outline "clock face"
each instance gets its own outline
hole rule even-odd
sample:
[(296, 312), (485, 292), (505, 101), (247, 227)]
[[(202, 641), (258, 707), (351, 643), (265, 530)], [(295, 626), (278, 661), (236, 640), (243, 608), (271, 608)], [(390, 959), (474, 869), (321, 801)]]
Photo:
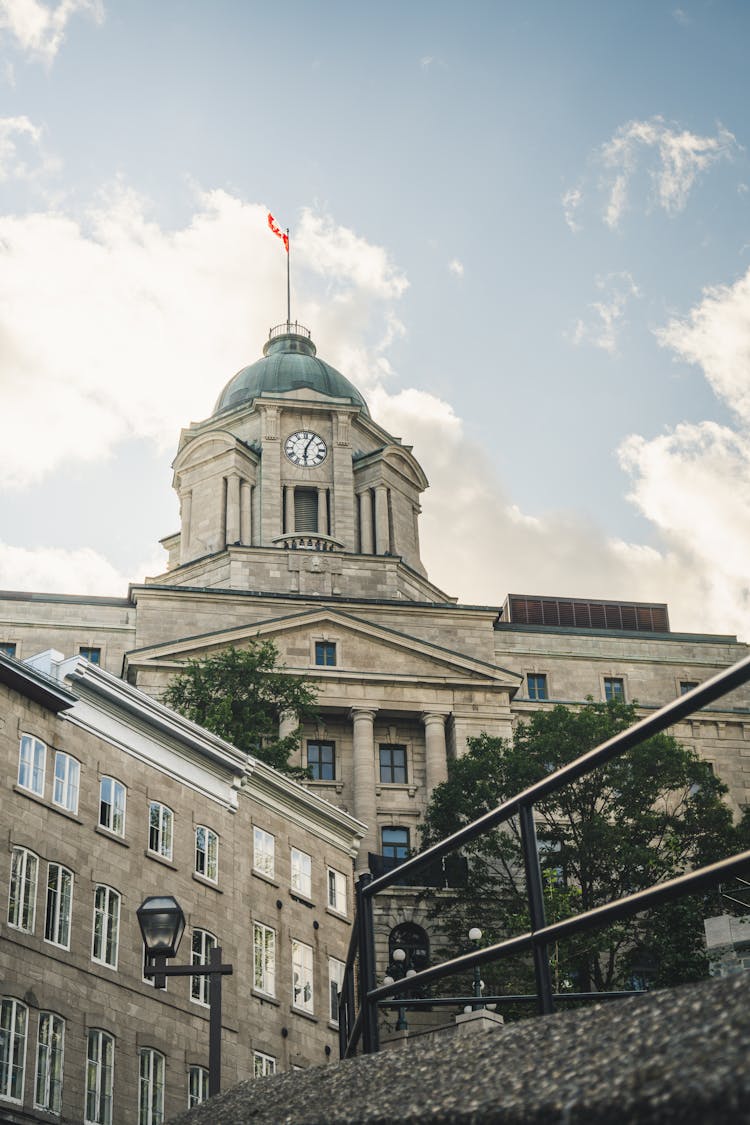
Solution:
[(321, 464), (327, 455), (327, 447), (325, 441), (318, 435), (310, 431), (298, 431), (291, 434), (286, 440), (284, 447), (286, 455), (295, 465), (306, 467), (312, 467)]

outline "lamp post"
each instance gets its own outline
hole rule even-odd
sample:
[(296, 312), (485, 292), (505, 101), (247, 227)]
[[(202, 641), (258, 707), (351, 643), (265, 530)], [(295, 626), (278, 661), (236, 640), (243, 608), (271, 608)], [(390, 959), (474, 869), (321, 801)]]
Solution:
[[(393, 968), (393, 975), (387, 975), (382, 982), (387, 985), (392, 984), (398, 979), (415, 976), (417, 971), (412, 968), (406, 969), (405, 964), (408, 955), (404, 949), (398, 947), (392, 952)], [(406, 1017), (406, 1009), (405, 1005), (399, 1005), (398, 1012), (398, 1017), (396, 1027), (396, 1031), (404, 1031), (408, 1030), (408, 1025)]]
[[(479, 965), (474, 965), (474, 978), (473, 982), (474, 990), (474, 995), (477, 1000), (481, 1000), (483, 987), (483, 983), (481, 980), (481, 971)], [(474, 926), (469, 930), (468, 937), (477, 947), (482, 937), (482, 930), (478, 927)], [(477, 1003), (473, 1005), (473, 1010), (479, 1010), (486, 1006), (482, 1003)]]
[(209, 1098), (220, 1092), (221, 1073), (222, 976), (233, 972), (233, 966), (221, 963), (222, 949), (218, 946), (211, 948), (208, 965), (168, 966), (165, 962), (176, 955), (185, 927), (184, 913), (173, 896), (148, 896), (136, 912), (146, 951), (146, 964), (143, 977), (152, 978), (156, 988), (165, 988), (166, 976), (209, 976)]

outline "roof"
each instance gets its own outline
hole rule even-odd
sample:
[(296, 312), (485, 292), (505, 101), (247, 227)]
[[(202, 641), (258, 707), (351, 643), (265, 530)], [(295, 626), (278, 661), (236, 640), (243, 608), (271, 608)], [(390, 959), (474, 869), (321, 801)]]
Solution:
[(331, 398), (348, 400), (369, 416), (369, 411), (364, 398), (348, 379), (333, 367), (317, 357), (315, 346), (310, 338), (302, 333), (307, 331), (296, 324), (283, 326), (298, 331), (285, 331), (271, 336), (265, 346), (263, 358), (237, 372), (223, 389), (214, 409), (214, 415), (252, 401), (263, 395), (275, 396), (301, 389), (309, 389)]

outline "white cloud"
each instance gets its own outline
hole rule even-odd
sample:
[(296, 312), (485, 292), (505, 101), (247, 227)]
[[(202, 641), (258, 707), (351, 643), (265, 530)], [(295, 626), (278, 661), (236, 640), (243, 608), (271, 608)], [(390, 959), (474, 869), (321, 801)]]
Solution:
[(423, 70), (427, 70), (434, 61), (434, 56), (424, 56), (420, 58), (420, 66)]
[[(646, 202), (672, 215), (683, 210), (698, 177), (721, 159), (730, 159), (740, 148), (733, 134), (719, 124), (714, 136), (695, 134), (657, 115), (646, 120), (628, 122), (619, 127), (611, 138), (597, 149), (590, 158), (591, 170), (596, 179), (595, 194), (603, 194), (602, 219), (610, 229), (617, 229), (624, 214), (631, 206), (631, 191), (635, 177), (641, 171), (647, 174), (651, 184), (651, 191)], [(566, 221), (574, 232), (580, 229), (579, 212), (584, 201), (584, 180), (563, 194), (562, 204)]]
[(129, 579), (117, 571), (115, 567), (99, 553), (89, 548), (66, 550), (54, 548), (25, 549), (0, 542), (0, 588), (7, 590), (37, 591), (55, 593), (64, 592), (84, 592), (95, 595), (125, 595)]
[(683, 360), (700, 366), (713, 389), (737, 414), (746, 425), (750, 425), (750, 269), (732, 285), (712, 287), (705, 290), (701, 301), (686, 318), (674, 318), (656, 334), (662, 346), (670, 348)]
[(616, 354), (620, 335), (625, 322), (625, 315), (628, 303), (632, 298), (640, 296), (640, 291), (629, 273), (623, 272), (596, 278), (595, 285), (605, 295), (603, 300), (593, 302), (588, 306), (594, 316), (587, 321), (579, 319), (569, 338), (577, 345), (586, 343), (612, 354)]
[(672, 15), (676, 22), (682, 26), (686, 27), (691, 25), (693, 21), (691, 16), (681, 8), (678, 7), (672, 10)]
[(689, 194), (699, 174), (721, 159), (732, 155), (738, 148), (734, 135), (719, 125), (716, 136), (701, 136), (667, 123), (662, 117), (656, 116), (644, 121), (631, 121), (620, 127), (611, 139), (602, 146), (598, 157), (604, 170), (604, 186), (608, 193), (604, 220), (612, 229), (617, 226), (628, 204), (628, 189), (642, 159), (652, 164), (649, 171), (654, 189), (656, 203), (670, 215), (684, 209)]
[(39, 0), (0, 0), (0, 29), (10, 33), (19, 48), (30, 56), (50, 64), (60, 49), (64, 40), (68, 24), (72, 17), (80, 13), (88, 15), (98, 23), (104, 19), (104, 7), (100, 0), (58, 0), (57, 5), (44, 3)]
[(464, 278), (465, 268), (462, 262), (454, 258), (449, 263), (448, 270), (458, 278)]
[(583, 193), (580, 185), (579, 187), (571, 188), (563, 194), (561, 201), (563, 206), (565, 220), (572, 232), (576, 233), (582, 228), (577, 218), (577, 213), (583, 201)]
[(60, 168), (60, 162), (45, 152), (42, 141), (43, 130), (24, 115), (19, 116), (0, 118), (0, 182), (12, 179), (29, 181), (38, 180)]

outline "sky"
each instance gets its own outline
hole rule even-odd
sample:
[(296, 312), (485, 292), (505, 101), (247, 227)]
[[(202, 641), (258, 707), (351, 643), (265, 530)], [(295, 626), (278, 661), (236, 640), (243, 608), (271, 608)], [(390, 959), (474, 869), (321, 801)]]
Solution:
[(286, 317), (285, 251), (266, 226), (268, 210), (291, 232), (292, 315), (310, 328), (319, 353), (360, 387), (377, 422), (412, 446), (430, 481), (421, 518), (422, 555), (431, 581), (466, 603), (501, 605), (507, 592), (668, 602), (673, 629), (750, 636), (750, 11), (746, 1), (461, 0), (306, 0), (158, 0), (0, 0), (0, 589), (124, 595), (129, 581), (163, 573), (166, 556), (157, 541), (179, 528), (170, 467), (181, 427), (209, 416), (223, 386), (237, 370), (259, 357), (269, 329)]

